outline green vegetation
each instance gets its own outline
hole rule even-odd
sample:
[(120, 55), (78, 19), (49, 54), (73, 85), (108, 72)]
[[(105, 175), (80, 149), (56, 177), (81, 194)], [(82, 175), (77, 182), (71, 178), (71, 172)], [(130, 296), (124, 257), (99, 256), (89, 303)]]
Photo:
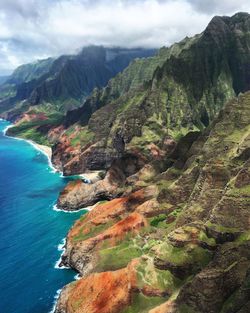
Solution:
[(150, 225), (156, 227), (157, 227), (159, 223), (166, 220), (167, 215), (165, 214), (161, 214), (157, 216), (152, 218), (151, 222), (150, 220)]
[(237, 233), (240, 231), (236, 228), (232, 227), (226, 227), (222, 225), (218, 224), (211, 223), (210, 221), (207, 221), (206, 224), (209, 228), (211, 228), (220, 233)]
[(42, 127), (50, 126), (56, 126), (60, 124), (62, 119), (62, 115), (59, 113), (51, 113), (43, 119), (38, 118), (28, 122), (23, 122), (12, 127), (8, 130), (8, 134), (14, 136), (20, 137), (25, 139), (32, 140), (39, 144), (46, 145), (50, 146), (50, 143), (47, 137), (47, 133), (42, 131)]
[(121, 312), (122, 313), (148, 313), (149, 310), (154, 307), (166, 301), (166, 298), (157, 296), (153, 297), (146, 296), (140, 293), (133, 293), (132, 300), (132, 304)]
[(208, 264), (211, 259), (212, 255), (209, 251), (198, 246), (194, 244), (187, 244), (183, 247), (179, 248), (179, 247), (172, 246), (169, 242), (165, 242), (156, 247), (157, 251), (157, 257), (161, 259), (163, 261), (165, 260), (170, 263), (179, 266), (184, 266), (190, 264), (192, 264), (193, 268), (197, 269), (198, 268), (202, 268), (206, 265)]
[(120, 269), (121, 268), (126, 267), (129, 262), (133, 259), (141, 256), (142, 255), (142, 251), (138, 246), (134, 244), (133, 239), (129, 239), (131, 240), (125, 240), (115, 246), (100, 250), (97, 271), (104, 271)]
[[(90, 223), (89, 228), (87, 233), (83, 233), (80, 231), (81, 232), (72, 239), (75, 241), (83, 241), (96, 236), (100, 233), (102, 232), (114, 224), (115, 223), (111, 221), (105, 224), (101, 224), (96, 226), (91, 224)], [(86, 226), (84, 226), (82, 230), (85, 229)]]
[(84, 147), (87, 144), (91, 142), (94, 138), (94, 133), (88, 129), (86, 128), (81, 128), (81, 130), (76, 132), (77, 133), (73, 135), (73, 139), (71, 141), (71, 145), (73, 146), (80, 145)]
[(140, 259), (140, 263), (137, 267), (137, 279), (139, 288), (143, 288), (143, 286), (148, 286), (152, 288), (160, 291), (166, 294), (172, 294), (174, 291), (178, 289), (181, 283), (181, 281), (174, 276), (170, 271), (166, 270), (160, 270), (156, 268), (155, 267), (153, 262), (151, 258), (147, 258), (149, 259)]
[(28, 82), (32, 80), (40, 78), (43, 75), (49, 72), (51, 66), (54, 60), (53, 58), (47, 58), (49, 59), (40, 60), (33, 63), (31, 63), (19, 66), (13, 73), (10, 78), (14, 83), (19, 83), (17, 84)]
[(14, 133), (10, 133), (12, 134), (19, 137), (29, 140), (31, 140), (39, 144), (43, 145), (50, 146), (50, 144), (46, 136), (41, 134), (41, 133), (34, 128), (30, 128), (26, 130), (18, 131), (14, 130)]

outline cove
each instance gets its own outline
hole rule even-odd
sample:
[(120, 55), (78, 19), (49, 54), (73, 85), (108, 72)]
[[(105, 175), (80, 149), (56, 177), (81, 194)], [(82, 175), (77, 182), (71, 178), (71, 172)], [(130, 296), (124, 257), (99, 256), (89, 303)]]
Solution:
[(76, 273), (69, 269), (56, 269), (55, 265), (61, 254), (58, 247), (74, 222), (84, 211), (73, 213), (58, 212), (53, 210), (58, 194), (68, 181), (58, 173), (54, 173), (49, 166), (47, 158), (26, 141), (18, 140), (4, 136), (3, 131), (10, 123), (0, 120), (0, 273), (0, 313), (46, 313), (51, 312), (57, 290), (73, 280)]

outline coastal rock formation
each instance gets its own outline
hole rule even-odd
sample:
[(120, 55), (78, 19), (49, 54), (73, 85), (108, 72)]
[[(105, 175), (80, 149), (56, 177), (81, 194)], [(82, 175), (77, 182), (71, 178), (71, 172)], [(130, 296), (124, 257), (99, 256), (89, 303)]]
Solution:
[[(109, 49), (94, 47), (87, 48), (74, 58), (60, 58), (59, 66), (62, 62), (62, 69), (55, 79), (48, 80), (37, 88), (32, 97), (36, 104), (30, 107), (25, 103), (18, 107), (15, 116), (20, 118), (24, 112), (31, 116), (35, 116), (34, 120), (19, 123), (9, 131), (13, 135), (36, 141), (40, 143), (53, 146), (53, 155), (52, 159), (57, 168), (63, 171), (64, 175), (72, 175), (84, 173), (88, 170), (99, 170), (108, 169), (112, 163), (126, 153), (139, 154), (145, 159), (147, 163), (159, 158), (164, 158), (168, 153), (168, 143), (177, 141), (186, 134), (201, 131), (211, 123), (225, 103), (234, 96), (249, 89), (249, 72), (248, 59), (250, 55), (248, 47), (249, 41), (250, 18), (248, 13), (238, 13), (231, 17), (214, 17), (203, 33), (184, 40), (167, 48), (161, 48), (155, 56), (134, 61), (122, 72), (109, 81), (106, 87), (101, 89), (94, 89), (90, 96), (75, 110), (71, 110), (80, 93), (78, 84), (83, 79), (71, 79), (67, 74), (71, 64), (76, 70), (72, 72), (78, 77), (80, 66), (75, 66), (75, 63), (85, 64), (89, 56), (96, 69), (96, 61), (100, 55), (105, 62), (104, 52)], [(37, 104), (40, 98), (46, 101), (51, 98), (63, 104), (65, 115), (52, 104)], [(73, 102), (67, 100), (65, 106), (63, 100), (55, 93), (50, 91), (50, 87), (62, 92), (62, 97), (69, 94), (76, 97)], [(57, 80), (64, 77), (66, 88), (57, 87)], [(36, 118), (43, 112), (45, 119)], [(58, 131), (57, 136), (50, 135)], [(128, 55), (122, 51), (121, 56)], [(77, 84), (71, 84), (77, 80)]]
[[(59, 313), (72, 312), (93, 313), (95, 312), (106, 313), (120, 312), (131, 300), (132, 291), (136, 288), (136, 274), (134, 268), (134, 264), (133, 264), (124, 269), (114, 272), (108, 272), (91, 275), (64, 288), (58, 302), (56, 312)], [(86, 298), (86, 302), (82, 300)]]
[[(94, 270), (100, 249), (107, 244), (111, 247), (124, 238), (127, 234), (136, 233), (143, 227), (147, 226), (147, 222), (144, 217), (143, 213), (149, 210), (142, 210), (140, 204), (143, 203), (154, 196), (157, 191), (153, 185), (143, 190), (140, 190), (127, 197), (115, 199), (107, 203), (97, 205), (92, 209), (90, 213), (86, 215), (76, 223), (67, 236), (65, 251), (62, 257), (62, 264), (74, 268), (83, 275), (85, 275)], [(135, 210), (138, 206), (139, 210)]]
[[(79, 107), (94, 89), (104, 87), (110, 79), (128, 66), (130, 62), (136, 58), (150, 57), (155, 54), (155, 49), (146, 49), (106, 48), (102, 46), (89, 46), (83, 48), (77, 55), (65, 55), (55, 58), (50, 58), (32, 63), (23, 65), (17, 68), (4, 84), (0, 85), (0, 116), (13, 122), (20, 121), (12, 129), (12, 135), (18, 136), (27, 139), (33, 140), (42, 144), (52, 145), (57, 141), (50, 137), (50, 131), (62, 125), (66, 112), (71, 111)], [(29, 121), (21, 121), (23, 114), (29, 115)], [(41, 114), (47, 118), (41, 120), (35, 116)], [(87, 110), (84, 113), (89, 116), (92, 112)]]
[(122, 194), (124, 190), (124, 185), (126, 181), (126, 178), (132, 175), (136, 172), (143, 166), (144, 162), (140, 159), (135, 156), (131, 155), (126, 155), (120, 159), (113, 162), (111, 166), (105, 175), (103, 179), (97, 181), (90, 184), (85, 184), (82, 180), (78, 180), (70, 182), (62, 191), (59, 196), (58, 200), (57, 205), (59, 209), (69, 210), (75, 210), (89, 206), (94, 204), (99, 201), (111, 199), (117, 196)]

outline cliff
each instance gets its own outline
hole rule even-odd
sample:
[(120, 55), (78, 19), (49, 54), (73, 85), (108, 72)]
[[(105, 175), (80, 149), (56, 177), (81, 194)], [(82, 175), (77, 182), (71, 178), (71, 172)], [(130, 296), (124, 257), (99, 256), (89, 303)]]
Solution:
[(147, 164), (137, 172), (125, 178), (123, 193), (117, 198), (98, 205), (76, 222), (67, 236), (66, 249), (62, 259), (63, 263), (76, 269), (83, 276), (79, 280), (66, 286), (61, 293), (56, 309), (57, 313), (89, 312), (109, 313), (148, 312), (152, 313), (171, 312), (214, 313), (246, 312), (249, 308), (249, 273), (250, 269), (249, 210), (250, 200), (249, 196), (250, 178), (249, 172), (250, 130), (250, 93), (248, 92), (230, 101), (220, 112), (211, 125), (198, 135), (192, 137), (192, 142), (188, 136), (173, 149), (169, 156), (155, 164)]
[[(201, 131), (211, 123), (225, 103), (234, 96), (249, 89), (249, 39), (250, 19), (249, 14), (241, 13), (230, 18), (224, 17), (214, 17), (203, 33), (192, 38), (187, 38), (183, 41), (168, 48), (164, 48), (154, 57), (134, 62), (120, 74), (111, 80), (104, 89), (94, 91), (81, 108), (75, 111), (68, 112), (63, 122), (64, 131), (53, 149), (53, 160), (62, 169), (66, 175), (80, 173), (90, 169), (108, 168), (114, 159), (119, 158), (120, 154), (137, 152), (142, 154), (147, 160), (152, 160), (152, 147), (160, 153), (164, 149), (166, 140), (171, 139), (177, 141), (183, 136), (191, 131)], [(72, 153), (66, 153), (69, 149)]]

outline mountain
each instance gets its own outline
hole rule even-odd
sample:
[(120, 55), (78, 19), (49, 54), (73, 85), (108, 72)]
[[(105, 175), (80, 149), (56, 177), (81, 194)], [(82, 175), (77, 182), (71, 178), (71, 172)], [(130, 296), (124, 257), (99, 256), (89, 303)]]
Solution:
[(249, 69), (250, 49), (250, 40), (248, 35), (250, 30), (250, 15), (246, 13), (240, 13), (230, 17), (214, 17), (203, 33), (187, 39), (169, 48), (162, 48), (156, 56), (133, 62), (121, 73), (111, 80), (105, 88), (96, 90), (87, 99), (81, 108), (68, 112), (63, 122), (63, 131), (59, 140), (53, 148), (53, 160), (65, 174), (71, 174), (82, 173), (89, 169), (95, 170), (109, 167), (113, 160), (120, 157), (121, 153), (137, 151), (150, 161), (152, 157), (152, 144), (163, 154), (165, 139), (170, 138), (176, 141), (190, 131), (200, 131), (210, 124), (227, 101), (236, 95), (249, 89), (250, 75)]
[(55, 103), (59, 110), (66, 112), (69, 108), (77, 107), (92, 90), (96, 87), (101, 87), (106, 85), (108, 80), (124, 69), (134, 58), (145, 57), (153, 55), (155, 51), (152, 49), (134, 49), (112, 48), (105, 48), (101, 46), (91, 46), (83, 48), (77, 55), (64, 55), (55, 59), (51, 58), (20, 66), (14, 72), (0, 89), (0, 105), (1, 111), (5, 111), (14, 105), (24, 101), (26, 110), (30, 106), (46, 103)]
[(96, 312), (103, 313), (128, 313), (132, 312), (169, 313), (232, 313), (249, 312), (250, 296), (249, 290), (250, 256), (249, 209), (250, 203), (250, 91), (232, 100), (222, 109), (210, 126), (200, 133), (188, 133), (164, 158), (143, 166), (129, 156), (124, 156), (121, 163), (114, 162), (103, 180), (86, 186), (81, 180), (69, 184), (62, 192), (58, 204), (65, 209), (78, 201), (79, 206), (87, 202), (93, 194), (103, 199), (108, 199), (107, 191), (118, 192), (115, 199), (98, 204), (87, 214), (82, 216), (70, 230), (67, 237), (65, 251), (62, 257), (62, 265), (70, 266), (78, 271), (82, 278), (64, 287), (57, 302), (56, 313)]
[[(56, 313), (95, 312), (129, 313), (133, 312), (148, 313), (244, 313), (249, 311), (250, 301), (249, 285), (250, 277), (249, 199), (250, 185), (249, 167), (250, 157), (250, 92), (242, 93), (249, 89), (249, 15), (240, 13), (232, 17), (215, 17), (201, 35), (189, 40), (188, 48), (167, 57), (152, 73), (152, 79), (132, 84), (133, 74), (124, 85), (116, 83), (117, 77), (111, 80), (106, 88), (94, 92), (86, 101), (83, 107), (74, 112), (69, 112), (64, 120), (64, 130), (59, 141), (53, 148), (54, 161), (62, 164), (65, 173), (83, 172), (89, 169), (106, 169), (88, 185), (80, 180), (69, 183), (60, 194), (57, 205), (59, 209), (72, 210), (96, 204), (89, 213), (81, 217), (69, 231), (61, 264), (72, 267), (80, 274), (81, 279), (64, 287), (57, 302)], [(120, 76), (133, 67), (132, 63)], [(77, 120), (75, 112), (80, 113)], [(128, 88), (124, 95), (124, 88)]]
[[(202, 33), (175, 44), (169, 48), (163, 47), (152, 57), (133, 60), (124, 70), (114, 77), (102, 88), (95, 88), (79, 107), (61, 114), (58, 109), (48, 115), (51, 103), (36, 104), (37, 95), (45, 95), (44, 88), (33, 89), (27, 111), (22, 113), (15, 125), (7, 133), (52, 146), (52, 161), (65, 175), (84, 174), (86, 179), (77, 179), (68, 183), (58, 197), (57, 210), (73, 211), (95, 205), (75, 223), (68, 233), (60, 266), (70, 266), (80, 274), (79, 279), (62, 288), (55, 310), (58, 313), (248, 313), (250, 305), (250, 128), (250, 14), (239, 13), (231, 17), (214, 17)], [(65, 85), (65, 95), (72, 88)]]

